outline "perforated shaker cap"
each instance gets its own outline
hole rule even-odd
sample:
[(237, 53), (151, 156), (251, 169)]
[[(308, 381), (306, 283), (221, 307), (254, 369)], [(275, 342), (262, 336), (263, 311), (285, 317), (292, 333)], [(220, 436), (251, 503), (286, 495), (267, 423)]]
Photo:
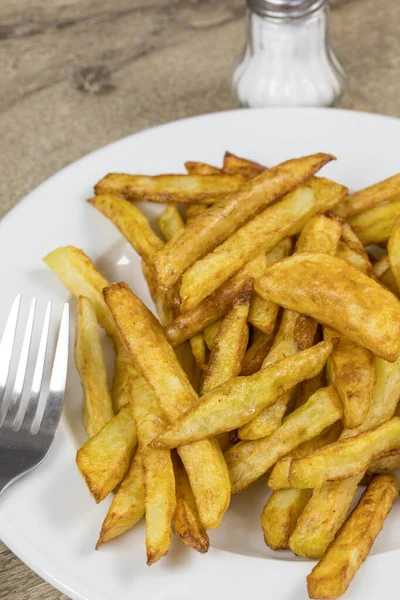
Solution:
[(262, 16), (280, 19), (288, 19), (304, 17), (314, 12), (326, 4), (328, 0), (247, 0), (247, 3), (250, 10)]

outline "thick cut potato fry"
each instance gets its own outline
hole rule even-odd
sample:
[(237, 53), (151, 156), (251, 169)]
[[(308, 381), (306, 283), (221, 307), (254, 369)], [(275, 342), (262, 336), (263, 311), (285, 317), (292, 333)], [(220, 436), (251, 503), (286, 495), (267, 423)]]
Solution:
[(222, 322), (222, 318), (218, 320), (204, 328), (203, 333), (204, 339), (209, 350), (211, 351), (213, 348), (215, 344), (215, 340), (220, 327)]
[(357, 269), (369, 276), (372, 276), (373, 270), (368, 255), (366, 256), (355, 251), (351, 248), (344, 242), (340, 241), (337, 249), (336, 256), (341, 259), (345, 261)]
[(350, 224), (361, 241), (366, 246), (372, 244), (379, 244), (388, 240), (394, 225), (400, 214), (400, 198), (394, 202), (377, 206), (348, 219)]
[[(198, 396), (192, 388), (171, 347), (165, 339), (161, 326), (150, 312), (125, 284), (113, 284), (104, 291), (107, 304), (110, 308), (121, 336), (128, 350), (157, 397), (158, 403), (170, 421), (175, 420), (179, 415), (198, 403)], [(189, 478), (199, 511), (201, 521), (206, 528), (214, 528), (218, 526), (230, 502), (230, 487), (226, 464), (218, 443), (215, 439), (210, 439), (180, 448), (179, 453)]]
[(185, 161), (185, 167), (188, 173), (194, 175), (217, 175), (222, 173), (222, 170), (214, 166), (210, 165), (206, 163), (195, 161)]
[[(306, 222), (320, 210), (328, 208), (344, 195), (346, 188), (325, 180), (315, 178), (308, 181), (306, 185), (301, 186), (286, 196), (281, 201), (266, 209), (240, 228), (212, 252), (189, 267), (183, 276), (180, 292), (182, 303), (181, 309), (184, 313), (195, 306), (203, 299), (210, 294), (250, 260), (263, 251), (268, 252), (285, 237), (295, 234), (300, 232)], [(325, 190), (321, 190), (323, 181), (327, 182)]]
[(324, 154), (317, 154), (311, 156), (289, 161), (262, 173), (253, 179), (245, 183), (239, 191), (219, 201), (205, 213), (199, 216), (193, 221), (162, 249), (157, 253), (155, 260), (158, 277), (161, 285), (168, 288), (177, 281), (184, 271), (198, 259), (209, 252), (222, 242), (249, 219), (278, 198), (289, 192), (320, 169), (334, 157)]
[(227, 151), (224, 156), (223, 167), (223, 171), (226, 173), (234, 174), (238, 173), (243, 175), (248, 178), (252, 178), (257, 175), (265, 169), (261, 164), (249, 160), (235, 155)]
[(89, 203), (93, 206), (113, 223), (141, 257), (148, 263), (152, 263), (154, 253), (158, 250), (163, 247), (163, 243), (153, 230), (143, 212), (126, 200), (117, 196), (109, 195), (99, 195), (90, 199)]
[(280, 427), (270, 437), (248, 442), (239, 442), (224, 454), (228, 466), (232, 487), (232, 493), (236, 493), (246, 488), (265, 473), (281, 458), (286, 455), (304, 442), (317, 436), (325, 429), (340, 419), (343, 413), (341, 402), (332, 386), (320, 390), (310, 398), (306, 404), (289, 415)]
[(323, 342), (309, 349), (275, 363), (248, 377), (237, 377), (219, 386), (201, 398), (201, 402), (183, 414), (163, 433), (156, 438), (151, 444), (157, 447), (175, 447), (205, 438), (205, 437), (233, 430), (247, 422), (264, 408), (276, 402), (280, 395), (292, 388), (301, 381), (314, 375), (322, 369), (334, 346), (333, 341)]
[(165, 333), (168, 340), (173, 346), (176, 346), (218, 320), (230, 309), (238, 294), (243, 287), (247, 285), (249, 281), (258, 279), (264, 274), (266, 267), (266, 258), (265, 254), (261, 254), (250, 262), (233, 277), (191, 311), (179, 316), (165, 329)]
[[(300, 517), (290, 540), (290, 547), (296, 555), (312, 558), (320, 558), (334, 538), (346, 517), (359, 484), (363, 477), (363, 472), (355, 476), (341, 481), (326, 484), (321, 489), (315, 489), (309, 502)], [(395, 412), (400, 395), (400, 361), (390, 363), (382, 359), (375, 357), (376, 379), (370, 409), (363, 423), (358, 427), (351, 430), (343, 430), (341, 438), (354, 436), (379, 425), (391, 418)]]
[(84, 297), (79, 297), (77, 313), (75, 347), (75, 363), (80, 376), (83, 391), (84, 425), (89, 438), (98, 433), (114, 416), (111, 397), (108, 387), (107, 376), (96, 316), (94, 308), (90, 301)]
[(167, 326), (173, 321), (176, 310), (171, 300), (170, 293), (174, 291), (172, 287), (167, 293), (163, 293), (159, 288), (154, 269), (152, 265), (143, 260), (142, 261), (142, 272), (147, 284), (158, 315), (161, 323), (165, 326)]
[(262, 514), (261, 521), (265, 543), (274, 550), (287, 549), (289, 538), (295, 527), (298, 519), (305, 507), (309, 499), (311, 491), (307, 490), (283, 489), (272, 493), (267, 501)]
[(305, 381), (298, 385), (295, 393), (296, 399), (295, 403), (295, 407), (298, 408), (307, 402), (308, 399), (319, 389), (326, 386), (326, 381), (325, 370), (323, 370), (313, 378)]
[(108, 282), (95, 267), (86, 254), (80, 250), (72, 246), (60, 247), (49, 253), (43, 260), (73, 295), (77, 298), (80, 296), (86, 296), (91, 301), (95, 308), (98, 322), (106, 331), (108, 335), (112, 338), (116, 336), (116, 328), (111, 314), (102, 296), (102, 291), (108, 284)]
[(362, 496), (359, 503), (320, 562), (316, 565), (307, 579), (307, 587), (310, 598), (336, 598), (345, 592), (370, 550), (376, 538), (383, 526), (385, 520), (399, 494), (399, 489), (396, 479), (393, 475), (383, 475), (374, 478)]
[(145, 492), (146, 534), (147, 564), (151, 565), (167, 553), (171, 542), (171, 525), (176, 506), (175, 483), (174, 471), (170, 452), (165, 450), (159, 451), (148, 446), (153, 437), (163, 430), (166, 424), (164, 416), (159, 407), (154, 393), (143, 377), (131, 366), (132, 390), (132, 411), (136, 427), (140, 452), (142, 458), (143, 478)]
[(252, 375), (261, 369), (263, 363), (270, 350), (274, 340), (274, 335), (267, 335), (262, 333), (248, 348), (243, 359), (241, 375), (247, 376), (248, 375)]
[(347, 218), (361, 213), (385, 201), (391, 202), (399, 198), (400, 194), (400, 173), (366, 188), (346, 197), (342, 203), (335, 208), (335, 212), (341, 216)]
[[(367, 415), (370, 406), (376, 375), (374, 365), (373, 354), (368, 350), (342, 337), (339, 345), (335, 348), (328, 362), (328, 376), (329, 382), (335, 385), (343, 404), (344, 412), (344, 428), (353, 429), (361, 424)], [(324, 338), (329, 339), (338, 335), (330, 328), (324, 327)]]
[(249, 310), (252, 284), (242, 290), (235, 303), (232, 308), (223, 320), (219, 329), (207, 368), (206, 374), (201, 387), (201, 395), (205, 394), (221, 384), (226, 382), (239, 375), (241, 368), (248, 341), (248, 330), (247, 319)]
[(400, 354), (400, 304), (396, 297), (376, 282), (341, 259), (326, 254), (298, 253), (269, 267), (264, 277), (255, 282), (255, 289), (264, 297), (272, 300), (286, 308), (310, 315), (317, 321), (329, 326), (356, 343), (367, 348), (377, 355), (389, 361), (395, 361)]
[(400, 219), (398, 218), (395, 223), (389, 239), (387, 248), (388, 250), (388, 259), (393, 276), (396, 283), (397, 292), (400, 292)]
[(396, 452), (394, 453), (390, 453), (379, 458), (371, 463), (371, 464), (367, 470), (366, 475), (381, 474), (387, 474), (400, 469), (400, 452)]
[(106, 542), (119, 536), (136, 525), (145, 514), (145, 503), (141, 456), (139, 451), (137, 451), (131, 463), (128, 473), (122, 481), (103, 522), (96, 548), (97, 549)]
[(131, 362), (129, 356), (120, 340), (116, 338), (114, 345), (115, 350), (114, 373), (112, 388), (112, 397), (114, 412), (117, 413), (120, 409), (131, 401), (131, 379), (129, 371), (129, 366)]
[(179, 231), (185, 226), (181, 215), (178, 209), (173, 205), (169, 205), (158, 218), (157, 222), (164, 237), (167, 241), (171, 239)]
[(112, 194), (124, 196), (135, 201), (146, 201), (160, 203), (171, 202), (187, 204), (191, 202), (209, 204), (213, 204), (218, 201), (219, 197), (224, 197), (228, 194), (238, 191), (245, 180), (241, 175), (218, 174), (214, 175), (167, 175), (147, 176), (110, 173), (95, 186), (96, 195)]
[(102, 501), (124, 478), (129, 468), (134, 450), (137, 443), (137, 436), (130, 406), (124, 406), (101, 431), (87, 441), (77, 452), (76, 460), (78, 468), (96, 502)]
[(375, 278), (380, 279), (383, 274), (388, 270), (390, 269), (390, 265), (388, 256), (386, 255), (379, 260), (374, 264), (373, 269), (373, 274)]
[(303, 458), (298, 458), (291, 461), (289, 472), (289, 483), (291, 487), (300, 489), (319, 488), (328, 482), (349, 478), (360, 473), (364, 473), (374, 458), (395, 450), (400, 450), (400, 421), (399, 417), (394, 417), (390, 421), (356, 436), (338, 441), (322, 449), (317, 450)]
[(207, 349), (204, 338), (202, 333), (198, 333), (190, 338), (190, 344), (192, 351), (194, 357), (199, 368), (203, 371), (205, 371), (207, 367)]
[[(279, 310), (279, 306), (274, 303), (264, 299), (256, 293), (253, 292), (249, 313), (248, 320), (252, 325), (264, 333), (271, 335), (275, 328)], [(288, 255), (291, 251), (292, 243), (290, 238), (285, 238), (267, 253), (267, 267)]]
[(290, 487), (289, 480), (289, 476), (291, 461), (294, 458), (305, 456), (318, 449), (336, 441), (342, 430), (342, 426), (340, 423), (336, 423), (324, 431), (318, 436), (305, 442), (299, 446), (290, 454), (281, 459), (276, 463), (271, 472), (268, 481), (268, 485), (271, 489), (276, 490), (282, 489)]
[(174, 456), (174, 466), (176, 486), (176, 499), (177, 503), (174, 518), (174, 522), (175, 532), (184, 544), (196, 550), (201, 553), (207, 552), (209, 548), (209, 538), (201, 522), (195, 500), (188, 477), (178, 456)]
[(201, 204), (192, 204), (190, 205), (186, 205), (185, 207), (186, 219), (186, 224), (188, 224), (200, 215), (206, 212), (209, 208), (207, 205)]

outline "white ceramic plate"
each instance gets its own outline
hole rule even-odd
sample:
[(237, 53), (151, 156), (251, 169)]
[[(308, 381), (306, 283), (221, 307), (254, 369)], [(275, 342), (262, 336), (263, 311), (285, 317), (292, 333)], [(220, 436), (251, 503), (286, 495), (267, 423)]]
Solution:
[[(41, 185), (3, 219), (0, 225), (0, 279), (3, 285), (0, 300), (0, 332), (15, 294), (21, 292), (26, 300), (35, 294), (42, 310), (47, 299), (52, 297), (56, 313), (69, 295), (40, 259), (57, 246), (71, 244), (84, 249), (110, 280), (126, 280), (138, 295), (151, 306), (137, 256), (110, 223), (84, 201), (92, 194), (92, 185), (109, 171), (144, 173), (183, 172), (184, 160), (201, 160), (220, 165), (225, 149), (271, 166), (289, 158), (319, 151), (333, 153), (339, 159), (324, 169), (324, 174), (356, 190), (400, 171), (399, 151), (400, 120), (353, 112), (318, 109), (278, 109), (273, 110), (243, 110), (198, 117), (169, 124), (123, 139), (74, 163)], [(297, 560), (288, 552), (274, 553), (265, 546), (260, 526), (260, 516), (267, 489), (261, 484), (235, 497), (220, 529), (211, 533), (212, 548), (207, 555), (200, 555), (175, 542), (168, 556), (150, 568), (145, 565), (144, 524), (95, 552), (94, 547), (109, 500), (96, 507), (75, 467), (75, 453), (85, 438), (81, 420), (81, 391), (71, 356), (64, 414), (53, 448), (43, 465), (9, 489), (0, 500), (0, 537), (26, 563), (54, 586), (72, 598), (81, 600), (214, 599), (222, 597), (240, 600), (244, 597), (298, 600), (307, 598), (305, 578), (313, 566), (312, 562)], [(366, 600), (397, 597), (400, 530), (400, 501), (394, 508), (366, 563), (356, 577), (346, 598)], [(146, 205), (143, 210), (153, 219), (161, 211), (161, 207)]]

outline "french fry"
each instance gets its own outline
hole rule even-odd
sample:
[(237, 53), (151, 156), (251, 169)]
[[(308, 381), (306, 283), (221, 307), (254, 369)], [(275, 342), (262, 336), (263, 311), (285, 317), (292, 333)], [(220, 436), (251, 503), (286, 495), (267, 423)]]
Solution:
[(400, 452), (395, 452), (384, 455), (373, 461), (368, 468), (366, 472), (367, 476), (375, 474), (387, 474), (400, 469)]
[(289, 476), (291, 461), (292, 459), (306, 456), (316, 450), (336, 441), (342, 430), (342, 426), (339, 422), (329, 427), (318, 436), (305, 442), (299, 446), (290, 454), (281, 459), (276, 463), (271, 472), (268, 481), (268, 486), (273, 490), (278, 490), (288, 488), (290, 487), (289, 480)]
[(170, 325), (165, 328), (165, 334), (169, 342), (174, 346), (178, 345), (221, 318), (231, 307), (239, 292), (250, 280), (255, 280), (264, 274), (266, 267), (266, 258), (265, 254), (261, 254), (249, 263), (215, 292), (199, 304), (196, 308), (189, 312), (178, 316)]
[(201, 204), (193, 204), (189, 205), (185, 205), (186, 220), (186, 224), (188, 224), (201, 214), (205, 213), (208, 209), (209, 208), (207, 205)]
[(134, 201), (146, 201), (159, 203), (172, 202), (185, 204), (190, 202), (209, 204), (213, 204), (218, 201), (219, 197), (224, 197), (239, 190), (245, 180), (241, 175), (218, 174), (214, 175), (161, 175), (153, 176), (110, 173), (96, 184), (95, 189), (96, 195), (114, 194), (124, 196)]
[(96, 548), (97, 549), (106, 542), (119, 536), (136, 525), (145, 514), (145, 505), (144, 490), (141, 459), (140, 452), (137, 451), (131, 463), (128, 473), (122, 481), (103, 522)]
[(176, 506), (175, 483), (174, 471), (170, 451), (151, 448), (148, 444), (165, 426), (165, 418), (158, 405), (152, 390), (143, 377), (137, 372), (135, 368), (131, 366), (132, 390), (132, 411), (136, 427), (142, 463), (144, 488), (145, 492), (146, 542), (147, 556), (147, 564), (151, 565), (167, 553), (171, 542), (171, 525)]
[(400, 199), (390, 203), (379, 205), (353, 217), (349, 217), (349, 222), (362, 243), (366, 246), (372, 244), (379, 244), (388, 240), (394, 225), (400, 214)]
[(230, 431), (242, 425), (250, 420), (264, 408), (273, 404), (282, 393), (292, 388), (302, 380), (312, 377), (322, 369), (334, 346), (334, 340), (322, 343), (277, 362), (248, 377), (237, 377), (219, 386), (202, 397), (201, 402), (183, 414), (152, 442), (153, 446), (171, 448), (203, 439), (208, 436)]
[(306, 222), (320, 210), (325, 210), (335, 204), (346, 192), (346, 188), (328, 181), (314, 178), (287, 195), (279, 202), (265, 209), (235, 232), (224, 242), (213, 251), (195, 263), (183, 274), (180, 294), (182, 301), (181, 311), (185, 312), (196, 306), (203, 299), (209, 295), (249, 261), (263, 251), (268, 252), (285, 237), (295, 234), (300, 232)]
[(389, 361), (395, 361), (400, 354), (400, 303), (388, 290), (341, 259), (326, 254), (310, 253), (299, 253), (272, 265), (261, 279), (255, 282), (255, 289), (264, 297), (272, 300), (289, 309), (309, 315), (317, 321), (329, 326), (356, 343), (367, 348), (377, 355)]
[(307, 504), (311, 492), (308, 490), (284, 489), (272, 493), (266, 503), (262, 514), (261, 521), (265, 543), (274, 550), (284, 549), (288, 548), (288, 540), (296, 525), (298, 519)]
[[(240, 190), (220, 200), (204, 214), (200, 215), (186, 226), (184, 230), (156, 254), (155, 261), (158, 278), (162, 286), (167, 288), (176, 282), (185, 270), (199, 258), (205, 255), (222, 242), (249, 219), (278, 198), (289, 192), (320, 169), (334, 157), (324, 154), (317, 154), (311, 156), (289, 161), (261, 173), (255, 178), (245, 183)], [(218, 179), (219, 175), (214, 177)]]
[[(284, 310), (279, 329), (272, 347), (262, 366), (267, 366), (283, 358), (294, 354), (299, 350), (309, 348), (313, 344), (317, 326), (314, 320), (289, 310)], [(323, 252), (329, 254), (335, 254), (342, 231), (342, 225), (339, 220), (322, 215), (317, 215), (308, 222), (301, 232), (296, 248), (296, 252)], [(240, 439), (245, 440), (259, 439), (269, 435), (278, 428), (281, 423), (292, 395), (290, 392), (282, 395), (274, 405), (265, 409), (247, 424), (240, 428), (238, 434)]]
[[(298, 520), (296, 527), (289, 541), (290, 548), (296, 555), (312, 558), (320, 558), (334, 538), (346, 517), (359, 484), (363, 477), (363, 472), (353, 477), (333, 483), (328, 483), (319, 489), (315, 489), (309, 502)], [(361, 425), (351, 430), (344, 430), (341, 435), (341, 439), (362, 433), (385, 422), (394, 415), (400, 395), (400, 361), (390, 363), (382, 359), (375, 357), (376, 380), (369, 412)]]
[(295, 407), (298, 408), (307, 402), (308, 399), (320, 388), (326, 386), (326, 382), (325, 371), (323, 370), (314, 377), (301, 383), (298, 385), (295, 393), (296, 399)]
[(177, 503), (174, 518), (174, 522), (175, 532), (184, 544), (196, 550), (201, 553), (207, 552), (209, 548), (209, 538), (201, 522), (195, 500), (188, 477), (178, 456), (174, 456), (174, 467), (176, 486), (176, 497)]
[(335, 212), (339, 215), (346, 218), (362, 213), (385, 201), (392, 202), (400, 197), (400, 173), (366, 188), (346, 197), (341, 204), (335, 208)]
[(157, 222), (164, 237), (167, 241), (171, 239), (179, 231), (185, 226), (181, 215), (178, 209), (173, 205), (168, 205), (161, 215), (158, 217)]
[(345, 261), (357, 269), (369, 276), (371, 276), (373, 272), (371, 264), (369, 258), (362, 255), (356, 252), (352, 249), (343, 241), (339, 241), (339, 242), (336, 254), (337, 257)]
[(101, 502), (124, 478), (128, 471), (137, 442), (137, 437), (130, 406), (124, 406), (101, 431), (91, 438), (78, 450), (76, 458), (77, 466), (91, 493), (97, 503)]
[[(264, 299), (256, 293), (254, 291), (249, 311), (248, 322), (265, 334), (273, 335), (279, 311), (279, 306), (274, 303)], [(290, 238), (285, 238), (267, 253), (267, 266), (268, 266), (287, 256), (290, 252), (292, 244)]]
[(373, 459), (382, 454), (400, 449), (400, 420), (397, 416), (376, 428), (353, 437), (341, 440), (302, 458), (293, 459), (290, 464), (289, 477), (289, 486), (300, 489), (319, 488), (326, 483), (351, 477), (360, 473), (364, 473)]
[(253, 178), (265, 169), (261, 164), (237, 156), (227, 151), (224, 156), (223, 167), (223, 172), (230, 174), (241, 174), (248, 178)]
[(274, 341), (274, 335), (267, 335), (260, 332), (261, 334), (248, 348), (243, 359), (241, 375), (247, 376), (248, 375), (252, 375), (261, 369), (264, 361), (269, 352)]
[(87, 298), (80, 296), (78, 302), (76, 325), (75, 350), (75, 363), (80, 376), (83, 391), (84, 425), (89, 438), (98, 433), (114, 416), (111, 397), (108, 387), (107, 376), (94, 307)]
[(198, 333), (190, 338), (190, 344), (192, 351), (194, 357), (198, 366), (202, 371), (206, 371), (207, 359), (207, 349), (204, 338), (202, 333)]
[(201, 389), (201, 393), (205, 394), (221, 384), (226, 382), (239, 375), (248, 340), (248, 329), (247, 320), (250, 303), (251, 290), (252, 286), (250, 285), (243, 289), (231, 309), (224, 318), (218, 331)]
[[(113, 315), (122, 339), (146, 380), (152, 388), (164, 413), (170, 421), (175, 420), (179, 415), (198, 403), (198, 396), (192, 388), (171, 347), (167, 342), (160, 326), (155, 318), (125, 284), (114, 284), (104, 290), (106, 301)], [(180, 448), (179, 453), (189, 478), (199, 511), (201, 521), (205, 528), (215, 528), (219, 523), (230, 502), (230, 491), (229, 478), (225, 462), (217, 440), (208, 439), (201, 442)]]
[[(222, 170), (214, 166), (210, 165), (206, 163), (195, 161), (185, 161), (185, 167), (188, 173), (192, 175), (217, 175), (222, 173)], [(191, 207), (193, 205), (189, 205), (187, 208)]]
[(222, 319), (220, 319), (204, 328), (203, 333), (204, 339), (209, 350), (211, 351), (213, 348), (215, 343), (215, 339), (221, 325), (222, 321)]
[(325, 429), (340, 419), (343, 413), (341, 403), (332, 385), (331, 386), (317, 391), (308, 401), (305, 405), (296, 410), (285, 418), (282, 425), (269, 437), (249, 442), (243, 441), (238, 443), (225, 453), (225, 458), (228, 466), (232, 487), (232, 493), (236, 493), (246, 488), (265, 473), (281, 458), (286, 455), (304, 442), (317, 436)]
[[(344, 428), (353, 429), (361, 424), (367, 415), (370, 406), (376, 375), (374, 365), (373, 354), (368, 350), (342, 337), (340, 342), (332, 354), (328, 362), (328, 379), (330, 383), (334, 384), (342, 401), (344, 410)], [(324, 339), (329, 339), (338, 335), (330, 328), (324, 327)]]
[(380, 279), (385, 272), (390, 269), (390, 265), (388, 256), (386, 255), (385, 255), (373, 265), (373, 274), (376, 279)]
[(388, 250), (388, 259), (390, 266), (391, 271), (396, 282), (397, 292), (400, 292), (400, 219), (397, 219), (394, 225), (389, 239), (387, 248)]
[[(160, 289), (157, 281), (155, 272), (152, 264), (142, 260), (142, 272), (147, 284), (153, 301), (156, 307), (156, 310), (162, 324), (166, 326), (172, 322), (176, 311), (171, 301), (171, 298), (168, 293), (163, 293)], [(173, 287), (169, 291), (173, 291)]]
[(112, 392), (111, 392), (114, 411), (116, 413), (124, 406), (130, 403), (131, 399), (131, 380), (129, 372), (130, 359), (121, 341), (117, 338), (114, 342), (115, 353), (114, 368), (114, 375), (112, 385)]
[(399, 490), (396, 478), (392, 475), (383, 475), (374, 478), (362, 496), (359, 503), (320, 562), (316, 565), (307, 579), (307, 587), (310, 598), (336, 598), (345, 592), (368, 553), (382, 528), (385, 520), (399, 494)]
[(381, 276), (379, 280), (382, 284), (394, 294), (397, 295), (399, 294), (395, 278), (391, 269), (386, 270)]

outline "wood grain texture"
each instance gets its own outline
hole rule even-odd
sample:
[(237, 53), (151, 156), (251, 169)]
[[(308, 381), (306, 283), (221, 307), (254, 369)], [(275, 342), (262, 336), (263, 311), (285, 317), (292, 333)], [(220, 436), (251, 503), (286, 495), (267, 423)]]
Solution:
[[(2, 164), (0, 183), (0, 215), (4, 214), (29, 191), (61, 168), (96, 148), (147, 127), (183, 117), (233, 108), (235, 104), (231, 92), (231, 72), (244, 40), (244, 0), (57, 0), (1, 0), (0, 13), (0, 153)], [(400, 3), (395, 0), (332, 0), (332, 32), (335, 48), (343, 63), (347, 74), (346, 91), (340, 105), (349, 108), (400, 116), (400, 38), (398, 34)], [(0, 600), (66, 600), (65, 596), (54, 590), (26, 567), (0, 542)]]

